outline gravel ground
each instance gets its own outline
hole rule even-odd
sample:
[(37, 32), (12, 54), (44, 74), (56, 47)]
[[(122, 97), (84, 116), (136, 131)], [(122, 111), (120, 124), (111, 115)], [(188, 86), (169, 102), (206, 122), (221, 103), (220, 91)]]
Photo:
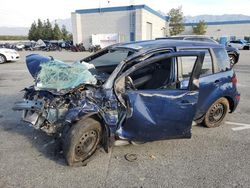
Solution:
[[(55, 152), (57, 147), (52, 138), (20, 122), (21, 113), (11, 111), (14, 101), (22, 99), (21, 89), (32, 84), (33, 80), (27, 70), (24, 62), (25, 56), (29, 52), (20, 52), (21, 56), (21, 60), (15, 63), (8, 63), (0, 65), (0, 188), (11, 187), (193, 187), (250, 187), (250, 129), (235, 131), (231, 129), (240, 126), (233, 123), (224, 125), (218, 128), (213, 129), (209, 129), (198, 126), (194, 126), (192, 139), (171, 140), (148, 143), (138, 146), (132, 146), (115, 147), (107, 154), (101, 150), (92, 161), (85, 167), (72, 168), (67, 166), (64, 159), (61, 154)], [(241, 51), (241, 55), (240, 62), (235, 67), (239, 82), (238, 88), (241, 93), (241, 101), (235, 113), (228, 115), (227, 121), (239, 123), (250, 123), (250, 61), (250, 51)], [(65, 61), (75, 61), (88, 55), (88, 53), (56, 52), (37, 52), (39, 53), (52, 56)], [(124, 157), (127, 153), (137, 154), (137, 160), (133, 162), (126, 161)]]

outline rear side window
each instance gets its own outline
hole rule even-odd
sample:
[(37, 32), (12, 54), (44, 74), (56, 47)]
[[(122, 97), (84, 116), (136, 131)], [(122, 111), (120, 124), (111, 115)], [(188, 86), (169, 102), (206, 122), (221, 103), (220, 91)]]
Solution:
[[(201, 77), (212, 74), (213, 72), (213, 66), (212, 59), (210, 53), (208, 49), (195, 49), (195, 51), (205, 51), (205, 55), (203, 64), (202, 69), (202, 71), (200, 77)], [(194, 51), (194, 49), (185, 49), (185, 51), (191, 50), (189, 51)], [(182, 57), (182, 59), (185, 58), (190, 58), (188, 57)], [(184, 69), (187, 67), (183, 67)], [(188, 69), (187, 71), (189, 71)]]
[(179, 80), (185, 79), (190, 77), (196, 60), (198, 58), (194, 56), (188, 56), (186, 57), (179, 57), (178, 65), (179, 75)]
[(218, 72), (225, 71), (229, 70), (230, 68), (230, 61), (227, 53), (225, 49), (223, 48), (214, 48), (214, 53), (217, 60), (218, 70)]

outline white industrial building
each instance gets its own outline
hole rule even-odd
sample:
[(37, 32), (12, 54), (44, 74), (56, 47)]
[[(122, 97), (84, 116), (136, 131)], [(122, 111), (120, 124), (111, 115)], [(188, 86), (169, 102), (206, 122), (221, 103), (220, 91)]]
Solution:
[[(233, 21), (213, 22), (207, 22), (206, 25), (207, 23), (206, 35), (211, 37), (215, 39), (219, 39), (222, 37), (226, 37), (228, 40), (243, 39), (246, 37), (250, 37), (250, 20), (242, 20), (240, 21)], [(185, 31), (181, 34), (185, 35), (189, 35), (192, 34), (192, 27), (196, 25), (198, 23), (186, 23), (185, 26)]]
[[(153, 39), (159, 37), (163, 37), (169, 34), (169, 28), (168, 17), (161, 15), (161, 14), (145, 5), (130, 5), (132, 6), (111, 7), (105, 8), (87, 9), (77, 10), (71, 14), (73, 35), (73, 40), (74, 44), (82, 43), (87, 49), (94, 41), (91, 39), (101, 38), (102, 43), (111, 44), (117, 42), (124, 42)], [(92, 37), (97, 36), (99, 37)]]

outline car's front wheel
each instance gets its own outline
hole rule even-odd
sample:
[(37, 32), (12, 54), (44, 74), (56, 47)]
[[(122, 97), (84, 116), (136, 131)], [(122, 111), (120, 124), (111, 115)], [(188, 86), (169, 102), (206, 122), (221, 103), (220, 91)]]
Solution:
[(224, 121), (227, 114), (229, 110), (229, 104), (227, 99), (223, 97), (214, 102), (210, 107), (205, 115), (203, 122), (203, 125), (209, 128), (212, 128), (220, 126)]
[(100, 122), (97, 121), (91, 118), (87, 118), (89, 119), (84, 119), (79, 121), (69, 129), (65, 135), (63, 137), (63, 152), (67, 162), (69, 166), (83, 166), (87, 164), (89, 158), (94, 154), (101, 139), (101, 133), (102, 131)]
[(3, 63), (7, 62), (6, 61), (6, 57), (4, 55), (0, 54), (0, 64)]

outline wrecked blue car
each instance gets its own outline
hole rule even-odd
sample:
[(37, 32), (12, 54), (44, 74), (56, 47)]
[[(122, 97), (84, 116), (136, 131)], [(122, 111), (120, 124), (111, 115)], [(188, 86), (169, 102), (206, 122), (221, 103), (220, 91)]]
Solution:
[(240, 97), (236, 87), (237, 80), (234, 72), (230, 65), (230, 61), (224, 48), (220, 45), (198, 42), (167, 40), (156, 40), (122, 44), (117, 44), (106, 48), (78, 62), (70, 64), (38, 55), (27, 56), (26, 62), (29, 70), (35, 81), (34, 85), (24, 89), (24, 100), (15, 103), (14, 110), (23, 110), (22, 120), (49, 134), (59, 136), (62, 140), (63, 153), (69, 166), (85, 165), (100, 145), (107, 153), (113, 144), (140, 143), (159, 140), (181, 138), (191, 138), (192, 123), (195, 121), (208, 127), (216, 127), (221, 125), (227, 113), (235, 110), (239, 101)]

